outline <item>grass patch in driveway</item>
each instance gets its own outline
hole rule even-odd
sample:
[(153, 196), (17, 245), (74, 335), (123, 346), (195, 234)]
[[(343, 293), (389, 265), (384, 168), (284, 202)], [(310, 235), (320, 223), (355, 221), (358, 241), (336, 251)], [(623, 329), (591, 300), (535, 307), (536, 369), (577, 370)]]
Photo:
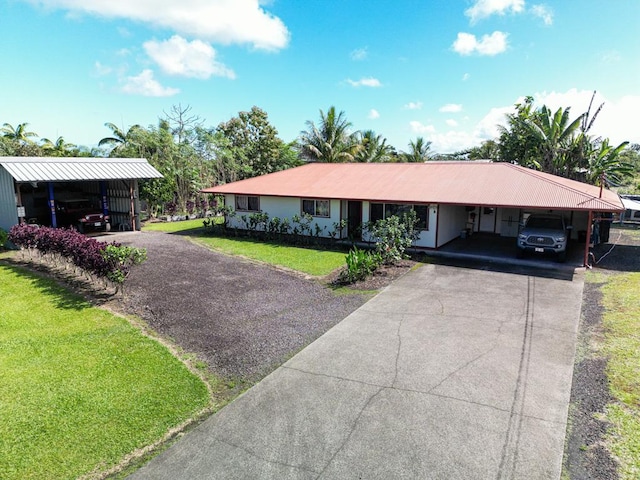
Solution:
[(118, 464), (127, 454), (161, 439), (169, 429), (179, 425), (209, 404), (209, 393), (205, 384), (159, 343), (146, 337), (125, 320), (95, 307), (49, 280), (18, 268), (0, 265), (0, 428), (0, 462), (2, 479), (54, 479), (74, 478), (93, 472), (106, 470)]
[(607, 406), (607, 420), (612, 424), (608, 439), (609, 448), (620, 462), (619, 472), (622, 479), (640, 479), (640, 272), (612, 275), (602, 289), (605, 311), (603, 321), (605, 332), (603, 352), (608, 357), (607, 374), (611, 392), (618, 402)]

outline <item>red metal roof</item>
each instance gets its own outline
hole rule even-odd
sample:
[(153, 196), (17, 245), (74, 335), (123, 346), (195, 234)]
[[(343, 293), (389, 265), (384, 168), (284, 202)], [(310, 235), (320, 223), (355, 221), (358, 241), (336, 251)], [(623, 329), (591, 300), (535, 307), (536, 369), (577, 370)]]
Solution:
[(339, 164), (315, 163), (258, 177), (204, 189), (206, 193), (291, 197), (321, 198), (389, 202), (472, 205), (567, 210), (621, 211), (625, 209), (616, 193), (604, 189), (600, 199), (600, 188), (572, 180), (507, 163), (475, 162), (427, 162), (423, 163), (349, 163)]

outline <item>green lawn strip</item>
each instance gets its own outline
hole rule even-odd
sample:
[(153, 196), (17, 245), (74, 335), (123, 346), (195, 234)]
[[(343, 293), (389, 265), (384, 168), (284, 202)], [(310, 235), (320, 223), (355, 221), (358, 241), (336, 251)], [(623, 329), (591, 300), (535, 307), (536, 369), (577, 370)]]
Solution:
[(247, 238), (231, 238), (207, 236), (192, 236), (193, 239), (209, 248), (231, 255), (238, 255), (270, 264), (294, 270), (314, 276), (324, 276), (345, 264), (345, 253), (338, 251), (298, 247)]
[(298, 247), (261, 240), (242, 238), (216, 237), (204, 234), (203, 219), (199, 219), (173, 222), (148, 223), (143, 227), (143, 231), (159, 231), (167, 233), (181, 233), (210, 248), (226, 254), (241, 256), (269, 264), (283, 267), (314, 276), (324, 276), (345, 264), (345, 253), (340, 251)]
[(608, 406), (607, 419), (613, 426), (609, 433), (608, 442), (611, 450), (620, 463), (620, 474), (622, 479), (640, 479), (640, 272), (612, 275), (606, 285), (603, 286), (603, 303), (606, 310), (603, 319), (605, 330), (603, 353), (608, 356), (607, 374), (612, 394), (619, 402)]
[(128, 453), (160, 440), (166, 433), (209, 405), (208, 387), (161, 344), (145, 336), (125, 320), (95, 307), (49, 280), (15, 267), (0, 265), (0, 430), (0, 462), (3, 479), (55, 479), (74, 478), (98, 470), (105, 470), (118, 464)]
[(170, 222), (164, 222), (146, 223), (141, 230), (145, 231), (156, 231), (170, 233), (177, 233), (189, 230), (203, 229), (203, 218), (196, 218), (198, 219)]

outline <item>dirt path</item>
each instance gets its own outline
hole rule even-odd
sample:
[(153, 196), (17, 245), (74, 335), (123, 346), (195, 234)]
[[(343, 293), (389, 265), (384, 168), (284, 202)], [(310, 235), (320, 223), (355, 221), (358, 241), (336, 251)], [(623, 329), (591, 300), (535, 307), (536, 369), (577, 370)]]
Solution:
[(121, 310), (138, 315), (160, 334), (170, 338), (186, 350), (198, 354), (215, 373), (227, 378), (242, 378), (252, 382), (261, 378), (309, 343), (317, 338), (365, 302), (369, 297), (360, 294), (338, 295), (319, 283), (251, 262), (213, 252), (176, 235), (154, 232), (144, 232), (136, 234), (112, 235), (107, 239), (148, 249), (148, 261), (132, 270), (126, 284), (126, 295), (115, 307)]

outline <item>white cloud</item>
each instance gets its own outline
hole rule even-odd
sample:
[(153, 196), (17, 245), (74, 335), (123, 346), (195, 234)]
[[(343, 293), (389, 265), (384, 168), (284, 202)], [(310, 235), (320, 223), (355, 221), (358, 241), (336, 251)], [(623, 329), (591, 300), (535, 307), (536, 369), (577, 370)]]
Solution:
[(215, 60), (216, 52), (209, 44), (199, 40), (189, 42), (178, 35), (174, 35), (168, 40), (160, 42), (154, 40), (145, 42), (143, 45), (146, 52), (160, 67), (166, 74), (206, 79), (213, 75), (235, 79), (235, 72)]
[(366, 46), (365, 48), (361, 48), (353, 50), (350, 54), (350, 58), (355, 61), (361, 61), (366, 59), (368, 55), (368, 49)]
[(381, 82), (377, 79), (372, 77), (364, 78), (356, 81), (347, 78), (347, 82), (354, 87), (358, 87), (362, 86), (376, 88), (382, 86)]
[(439, 111), (441, 112), (456, 113), (462, 111), (462, 105), (460, 104), (454, 104), (450, 103), (440, 107)]
[(425, 139), (432, 142), (431, 147), (431, 151), (442, 154), (452, 153), (481, 144), (481, 140), (480, 140), (472, 134), (462, 131), (456, 131), (452, 130), (444, 133), (439, 133), (431, 135)]
[(113, 69), (107, 65), (103, 65), (100, 61), (96, 61), (94, 65), (94, 69), (97, 75), (99, 76), (103, 76), (107, 75), (111, 73)]
[(500, 31), (495, 31), (490, 35), (483, 35), (479, 41), (475, 35), (462, 32), (458, 33), (458, 35), (452, 46), (453, 50), (461, 55), (470, 55), (474, 53), (491, 56), (504, 52), (507, 48), (507, 38), (508, 34)]
[(167, 87), (163, 87), (158, 81), (154, 79), (153, 71), (149, 69), (144, 69), (139, 75), (127, 77), (124, 84), (121, 89), (121, 91), (128, 94), (155, 97), (165, 97), (172, 96), (179, 93), (179, 89)]
[(251, 44), (255, 49), (270, 50), (278, 50), (284, 48), (288, 43), (290, 35), (288, 29), (281, 20), (263, 9), (260, 0), (182, 0), (178, 2), (174, 0), (114, 0), (108, 1), (100, 0), (25, 0), (33, 4), (66, 10), (76, 15), (81, 14), (110, 18), (125, 19), (171, 30), (184, 35), (224, 44)]
[(371, 109), (369, 112), (368, 117), (370, 119), (377, 119), (380, 117), (380, 113), (375, 109)]
[(618, 63), (622, 61), (622, 57), (619, 51), (615, 50), (610, 50), (600, 54), (600, 61), (606, 64), (613, 64)]
[(410, 110), (418, 110), (422, 109), (423, 103), (419, 101), (415, 102), (410, 102), (404, 105), (404, 108)]
[(452, 127), (456, 127), (458, 126), (458, 122), (456, 120), (452, 119), (448, 119), (445, 121), (448, 126)]
[(418, 134), (435, 133), (435, 127), (432, 125), (425, 125), (418, 121), (410, 121), (409, 124), (412, 132)]
[(495, 14), (503, 15), (507, 13), (519, 13), (524, 10), (525, 0), (477, 0), (474, 5), (465, 11), (465, 15), (469, 17), (471, 22), (472, 23)]
[(533, 15), (542, 19), (545, 25), (549, 26), (553, 24), (553, 10), (549, 7), (543, 4), (539, 4), (537, 5), (533, 5), (530, 10)]

